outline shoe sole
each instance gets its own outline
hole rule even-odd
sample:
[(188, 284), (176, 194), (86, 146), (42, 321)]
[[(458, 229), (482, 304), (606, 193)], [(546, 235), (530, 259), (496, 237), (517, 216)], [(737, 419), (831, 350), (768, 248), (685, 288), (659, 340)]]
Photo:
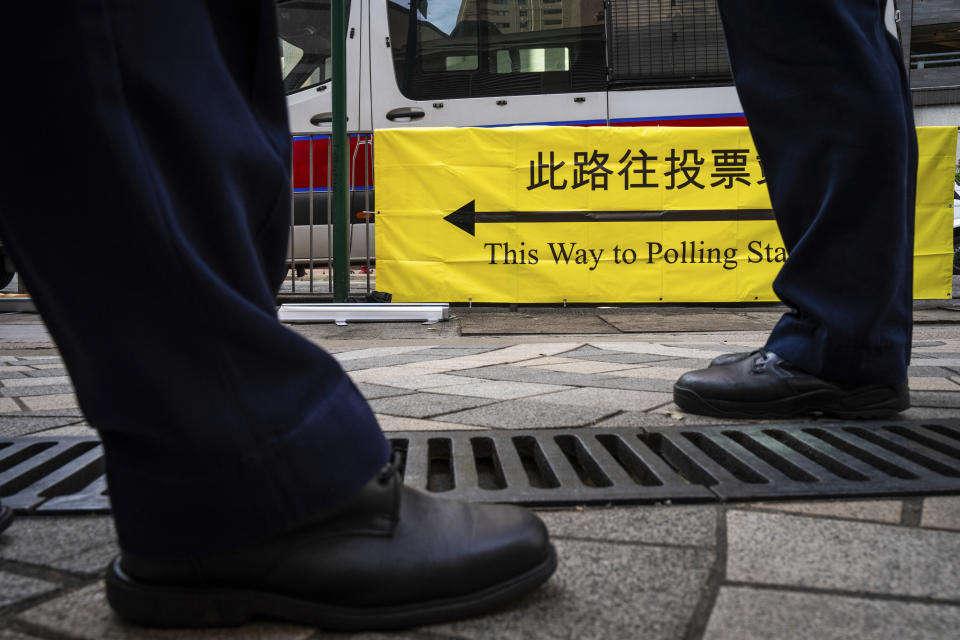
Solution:
[(121, 616), (132, 623), (153, 627), (203, 627), (240, 625), (256, 617), (288, 621), (335, 631), (395, 630), (471, 617), (500, 608), (546, 582), (556, 569), (557, 559), (555, 550), (551, 544), (548, 557), (535, 567), (522, 574), (482, 590), (457, 597), (385, 607), (348, 607), (318, 603), (300, 598), (273, 593), (239, 589), (160, 586), (135, 581), (123, 572), (116, 558), (107, 569), (106, 594), (111, 607)]
[(14, 519), (14, 512), (12, 508), (5, 506), (0, 505), (0, 532), (4, 532)]
[(822, 415), (846, 419), (870, 419), (890, 417), (910, 407), (909, 391), (895, 390), (888, 386), (869, 387), (853, 392), (840, 392), (829, 390), (819, 390), (775, 401), (749, 402), (712, 399), (705, 399), (691, 389), (674, 385), (674, 403), (685, 412), (715, 417), (753, 419), (806, 417), (813, 415)]

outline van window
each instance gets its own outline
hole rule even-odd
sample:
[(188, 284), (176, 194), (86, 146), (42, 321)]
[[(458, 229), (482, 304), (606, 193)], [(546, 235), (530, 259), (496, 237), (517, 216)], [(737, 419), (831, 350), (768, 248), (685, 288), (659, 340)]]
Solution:
[(733, 84), (722, 27), (715, 0), (609, 0), (608, 48), (611, 69), (610, 78), (613, 85), (630, 86), (687, 86)]
[(395, 72), (400, 91), (409, 99), (434, 99), (604, 90), (606, 86), (606, 69), (603, 44), (604, 10), (603, 0), (386, 0)]
[[(330, 8), (330, 0), (291, 0), (279, 3), (277, 12), (282, 74), (285, 90), (288, 94), (327, 82), (331, 79)], [(346, 0), (346, 15), (349, 15), (349, 0)]]

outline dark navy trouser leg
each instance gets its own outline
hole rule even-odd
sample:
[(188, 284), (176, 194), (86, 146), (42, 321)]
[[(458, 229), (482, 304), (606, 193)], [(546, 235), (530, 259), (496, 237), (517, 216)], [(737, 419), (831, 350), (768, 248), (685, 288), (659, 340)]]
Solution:
[(365, 401), (331, 356), (277, 323), (273, 296), (282, 278), (289, 219), (289, 141), (272, 0), (76, 0), (53, 5), (28, 2), (8, 7), (0, 49), (5, 85), (0, 232), (58, 345), (74, 381), (83, 411), (103, 436), (109, 485), (121, 547), (131, 552), (157, 556), (185, 556), (244, 544), (296, 526), (356, 491), (384, 464), (390, 449)]
[(914, 207), (917, 154), (911, 102), (897, 42), (884, 26), (885, 0), (719, 0), (737, 89), (764, 167), (776, 216), (789, 256), (774, 284), (775, 293), (793, 310), (783, 317), (770, 336), (766, 347), (815, 375), (848, 385), (905, 382), (911, 344)]

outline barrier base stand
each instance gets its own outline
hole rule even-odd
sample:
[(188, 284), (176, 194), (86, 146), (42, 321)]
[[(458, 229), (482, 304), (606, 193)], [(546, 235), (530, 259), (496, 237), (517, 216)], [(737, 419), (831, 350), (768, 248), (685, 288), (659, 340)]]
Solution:
[(23, 294), (0, 294), (0, 313), (21, 312), (37, 312), (36, 308), (30, 296)]
[(318, 323), (333, 322), (337, 324), (345, 324), (349, 322), (378, 322), (417, 321), (430, 324), (449, 319), (449, 304), (445, 303), (353, 303), (349, 304), (327, 303), (284, 304), (279, 307), (278, 316), (281, 322), (292, 323)]

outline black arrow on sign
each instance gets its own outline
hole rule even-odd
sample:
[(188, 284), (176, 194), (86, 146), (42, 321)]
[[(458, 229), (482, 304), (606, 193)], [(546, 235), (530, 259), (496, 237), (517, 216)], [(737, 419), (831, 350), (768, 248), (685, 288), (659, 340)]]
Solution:
[(770, 220), (774, 219), (772, 209), (713, 210), (626, 211), (531, 211), (527, 212), (511, 211), (491, 212), (477, 211), (473, 200), (443, 218), (471, 236), (475, 236), (475, 225), (481, 223), (519, 223), (586, 222), (641, 221), (721, 221)]
[(475, 225), (477, 221), (477, 213), (475, 210), (475, 199), (455, 211), (444, 217), (444, 219), (460, 229), (466, 232), (472, 236), (475, 236)]

